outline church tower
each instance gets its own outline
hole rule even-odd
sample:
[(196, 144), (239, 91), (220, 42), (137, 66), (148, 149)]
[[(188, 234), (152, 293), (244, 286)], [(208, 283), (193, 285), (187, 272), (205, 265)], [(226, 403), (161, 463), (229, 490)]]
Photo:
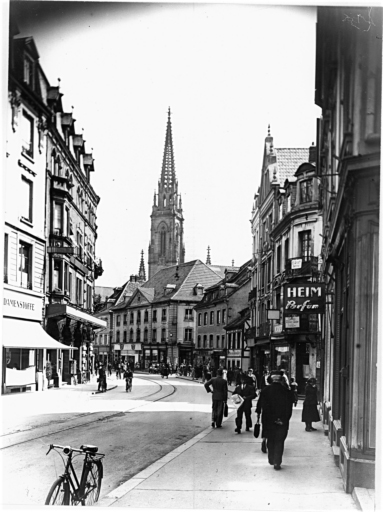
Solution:
[(180, 194), (178, 194), (178, 183), (176, 179), (173, 146), (171, 120), (171, 113), (169, 107), (164, 153), (162, 166), (161, 177), (158, 183), (158, 193), (154, 192), (154, 199), (151, 217), (151, 237), (149, 245), (148, 267), (149, 273), (149, 279), (160, 269), (181, 263), (184, 263), (185, 255), (185, 251), (183, 239), (183, 224), (182, 203)]

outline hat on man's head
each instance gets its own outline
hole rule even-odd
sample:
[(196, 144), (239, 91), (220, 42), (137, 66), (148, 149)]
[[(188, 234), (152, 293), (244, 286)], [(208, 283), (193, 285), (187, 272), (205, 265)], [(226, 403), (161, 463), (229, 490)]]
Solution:
[(271, 375), (271, 379), (273, 383), (276, 382), (282, 382), (283, 379), (281, 375), (276, 374), (272, 374), (274, 375)]

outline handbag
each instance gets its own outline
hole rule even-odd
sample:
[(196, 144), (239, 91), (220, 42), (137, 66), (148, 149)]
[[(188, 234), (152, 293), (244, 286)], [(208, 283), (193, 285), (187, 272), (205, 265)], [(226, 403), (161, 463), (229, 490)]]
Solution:
[(258, 421), (254, 426), (254, 431), (253, 431), (255, 439), (256, 438), (258, 438), (260, 433), (260, 424)]
[(226, 402), (224, 404), (224, 417), (228, 417), (228, 406)]

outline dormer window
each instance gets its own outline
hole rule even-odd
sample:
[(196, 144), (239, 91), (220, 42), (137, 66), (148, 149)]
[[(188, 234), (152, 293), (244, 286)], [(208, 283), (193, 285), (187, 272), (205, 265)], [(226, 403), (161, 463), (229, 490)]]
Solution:
[(312, 202), (313, 198), (312, 189), (312, 181), (313, 183), (312, 177), (311, 179), (307, 179), (303, 181), (301, 181), (299, 186), (300, 192), (300, 202), (301, 204), (305, 203)]
[(24, 81), (30, 88), (34, 89), (34, 62), (32, 58), (29, 55), (25, 54), (24, 57)]

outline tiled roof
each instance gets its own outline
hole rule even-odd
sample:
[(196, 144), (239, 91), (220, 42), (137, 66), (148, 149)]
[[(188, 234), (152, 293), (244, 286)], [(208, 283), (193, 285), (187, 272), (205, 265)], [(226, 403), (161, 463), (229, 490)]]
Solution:
[[(298, 168), (301, 164), (309, 161), (309, 148), (275, 148), (274, 150), (277, 155), (277, 178), (280, 184), (283, 185), (286, 178), (290, 178), (293, 177)], [(272, 176), (269, 178), (272, 179)]]
[(232, 271), (230, 272), (235, 272), (239, 270), (239, 267), (228, 265), (215, 265), (209, 264), (211, 265), (207, 265), (208, 267), (219, 275), (223, 278), (225, 275), (225, 270)]
[[(197, 283), (201, 284), (204, 288), (211, 285), (220, 280), (220, 276), (212, 270), (200, 260), (193, 261), (161, 269), (145, 283), (140, 288), (141, 292), (145, 289), (154, 289), (154, 295), (152, 300), (155, 302), (162, 301), (166, 301), (170, 299), (199, 301), (203, 296), (194, 295), (193, 289)], [(166, 285), (176, 285), (176, 289), (166, 290)]]

